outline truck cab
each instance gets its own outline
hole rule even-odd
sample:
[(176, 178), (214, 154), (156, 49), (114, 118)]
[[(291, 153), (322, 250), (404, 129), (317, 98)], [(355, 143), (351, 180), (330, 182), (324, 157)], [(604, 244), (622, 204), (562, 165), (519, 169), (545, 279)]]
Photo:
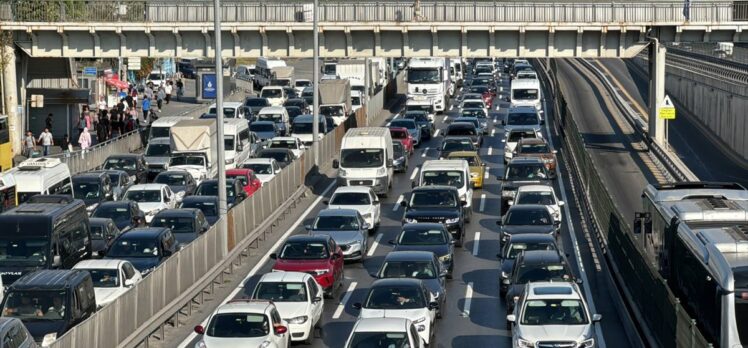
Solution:
[(333, 168), (338, 168), (338, 183), (342, 186), (351, 186), (355, 185), (372, 187), (376, 193), (385, 196), (389, 193), (393, 180), (394, 168), (393, 164), (394, 158), (392, 140), (389, 129), (381, 127), (350, 128), (342, 140), (340, 156), (340, 160), (333, 160)]
[(454, 88), (450, 81), (449, 70), (449, 60), (445, 58), (430, 57), (426, 58), (412, 58), (409, 64), (407, 74), (407, 96), (411, 98), (417, 95), (425, 96), (431, 100), (436, 112), (442, 112), (448, 109), (448, 97), (454, 95)]

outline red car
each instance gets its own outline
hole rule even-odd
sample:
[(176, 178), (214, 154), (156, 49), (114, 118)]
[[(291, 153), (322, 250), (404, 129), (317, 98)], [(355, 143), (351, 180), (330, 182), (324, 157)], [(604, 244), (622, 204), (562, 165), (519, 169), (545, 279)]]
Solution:
[(398, 140), (402, 142), (405, 150), (410, 156), (414, 151), (414, 140), (412, 136), (408, 132), (407, 128), (399, 127), (392, 127), (388, 129), (390, 129), (390, 133), (393, 140)]
[(291, 271), (310, 273), (324, 290), (325, 296), (331, 299), (336, 288), (342, 285), (344, 263), (342, 250), (329, 235), (312, 236), (308, 235), (293, 235), (287, 239), (278, 252), (269, 256), (276, 261), (273, 267), (273, 271)]
[(259, 189), (262, 185), (261, 181), (256, 176), (252, 170), (244, 168), (237, 169), (231, 169), (226, 171), (226, 178), (229, 179), (231, 178), (238, 179), (241, 183), (243, 190), (247, 193), (247, 197), (249, 197)]

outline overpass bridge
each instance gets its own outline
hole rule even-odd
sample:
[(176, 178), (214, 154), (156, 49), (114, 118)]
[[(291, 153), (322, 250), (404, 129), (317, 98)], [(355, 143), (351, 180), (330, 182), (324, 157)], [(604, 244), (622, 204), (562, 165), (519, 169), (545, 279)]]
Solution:
[[(646, 46), (648, 35), (665, 42), (748, 41), (748, 3), (725, 1), (692, 3), (686, 12), (682, 1), (589, 2), (557, 2), (421, 1), (415, 6), (413, 1), (323, 1), (319, 7), (320, 57), (412, 57), (416, 56), (511, 57), (633, 57)], [(213, 57), (213, 1), (188, 1), (166, 0), (151, 1), (53, 0), (11, 0), (0, 4), (0, 30), (14, 31), (16, 44), (31, 57), (64, 57), (79, 58), (102, 57)], [(313, 57), (312, 3), (283, 0), (278, 2), (256, 2), (228, 1), (221, 5), (223, 57)]]

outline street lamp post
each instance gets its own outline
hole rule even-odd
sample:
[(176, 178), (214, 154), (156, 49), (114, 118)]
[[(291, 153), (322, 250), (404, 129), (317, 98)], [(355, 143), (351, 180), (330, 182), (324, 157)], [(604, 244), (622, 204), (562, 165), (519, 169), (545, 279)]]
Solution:
[(313, 112), (313, 142), (314, 162), (315, 166), (319, 166), (319, 82), (320, 80), (319, 75), (320, 71), (319, 60), (319, 43), (318, 20), (318, 0), (314, 0), (313, 13), (313, 61)]
[(227, 251), (227, 210), (226, 187), (225, 165), (224, 138), (224, 132), (223, 125), (224, 121), (223, 102), (223, 68), (221, 50), (221, 23), (220, 0), (214, 0), (214, 29), (215, 43), (214, 47), (215, 55), (216, 97), (216, 133), (217, 156), (216, 160), (218, 181), (219, 215), (221, 219), (222, 232), (224, 243), (224, 250)]

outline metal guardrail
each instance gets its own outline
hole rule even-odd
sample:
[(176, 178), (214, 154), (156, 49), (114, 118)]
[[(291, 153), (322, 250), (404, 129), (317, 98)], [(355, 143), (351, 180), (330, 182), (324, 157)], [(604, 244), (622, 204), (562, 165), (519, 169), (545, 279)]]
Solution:
[[(350, 1), (322, 1), (319, 8), (321, 22), (445, 22), (458, 23), (469, 22), (492, 23), (639, 23), (643, 25), (725, 23), (748, 20), (748, 3), (726, 1), (690, 2), (690, 21), (686, 22), (683, 13), (683, 3), (677, 1), (637, 2), (509, 2), (475, 1), (466, 2), (423, 0), (416, 12), (413, 1)], [(0, 20), (22, 22), (213, 22), (213, 5), (211, 1), (145, 0), (125, 0), (121, 1), (101, 0), (10, 0), (0, 6)], [(238, 22), (272, 23), (283, 22), (303, 22), (309, 19), (312, 2), (293, 1), (271, 2), (245, 2), (236, 0), (222, 2), (222, 19), (225, 23)]]
[(78, 150), (71, 152), (64, 152), (49, 156), (50, 157), (59, 158), (63, 163), (67, 164), (72, 175), (96, 169), (102, 166), (104, 162), (109, 156), (114, 154), (129, 153), (141, 148), (142, 144), (141, 134), (139, 130), (135, 130), (125, 134), (117, 138), (109, 140), (105, 142), (99, 143), (85, 150)]
[[(748, 64), (738, 62), (709, 55), (686, 50), (671, 46), (667, 46), (668, 53), (666, 59), (668, 65), (679, 67), (687, 70), (700, 72), (709, 75), (723, 78), (736, 83), (748, 84)], [(647, 60), (646, 53), (643, 58)]]

